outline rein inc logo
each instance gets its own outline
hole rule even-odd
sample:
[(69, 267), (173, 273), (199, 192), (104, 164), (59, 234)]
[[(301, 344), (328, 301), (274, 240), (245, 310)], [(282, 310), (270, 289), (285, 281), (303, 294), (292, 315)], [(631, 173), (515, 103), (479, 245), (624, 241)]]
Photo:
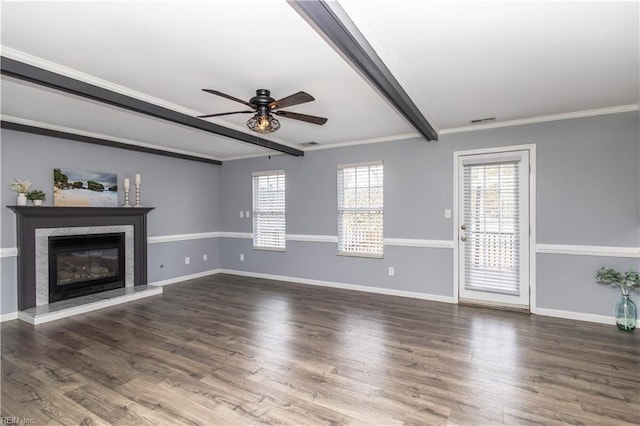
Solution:
[(15, 417), (3, 416), (1, 417), (0, 418), (0, 424), (11, 424), (15, 425), (26, 424), (35, 424), (35, 420), (33, 418), (23, 417)]

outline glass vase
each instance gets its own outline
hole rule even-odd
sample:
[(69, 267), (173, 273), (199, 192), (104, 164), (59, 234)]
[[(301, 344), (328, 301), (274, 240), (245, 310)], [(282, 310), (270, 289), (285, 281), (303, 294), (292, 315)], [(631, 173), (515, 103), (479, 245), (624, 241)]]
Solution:
[(620, 330), (631, 332), (636, 328), (637, 318), (637, 307), (628, 294), (623, 294), (615, 306), (615, 310), (616, 324)]

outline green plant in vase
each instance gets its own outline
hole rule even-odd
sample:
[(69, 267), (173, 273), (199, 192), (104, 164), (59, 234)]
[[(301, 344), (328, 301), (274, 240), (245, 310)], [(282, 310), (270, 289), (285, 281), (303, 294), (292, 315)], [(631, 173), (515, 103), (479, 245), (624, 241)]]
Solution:
[(27, 199), (32, 201), (34, 206), (41, 206), (43, 201), (46, 199), (46, 194), (41, 190), (36, 189), (31, 191), (30, 191), (26, 194), (27, 198)]
[(616, 324), (619, 329), (630, 332), (636, 328), (637, 320), (637, 307), (634, 302), (630, 299), (630, 294), (632, 290), (640, 290), (640, 273), (632, 270), (622, 273), (609, 267), (601, 267), (596, 274), (596, 282), (603, 284), (607, 284), (619, 287), (623, 297), (616, 303), (614, 312), (616, 317)]

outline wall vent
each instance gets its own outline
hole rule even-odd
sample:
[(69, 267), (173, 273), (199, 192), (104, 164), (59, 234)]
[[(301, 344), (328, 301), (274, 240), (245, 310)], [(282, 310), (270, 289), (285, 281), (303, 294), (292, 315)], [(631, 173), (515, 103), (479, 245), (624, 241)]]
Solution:
[(487, 118), (475, 119), (470, 121), (471, 124), (482, 124), (496, 121), (496, 117), (489, 117)]

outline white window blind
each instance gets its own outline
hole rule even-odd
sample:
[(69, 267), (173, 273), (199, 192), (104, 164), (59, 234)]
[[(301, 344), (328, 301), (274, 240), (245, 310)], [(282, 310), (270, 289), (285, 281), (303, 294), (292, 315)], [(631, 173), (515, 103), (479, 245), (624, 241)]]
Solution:
[(253, 245), (257, 248), (263, 248), (284, 249), (286, 240), (285, 227), (285, 175), (284, 171), (253, 173)]
[(383, 256), (383, 166), (381, 162), (338, 166), (338, 251), (342, 254), (350, 254), (379, 257)]
[(510, 161), (490, 164), (464, 164), (464, 193), (465, 201), (464, 218), (466, 242), (464, 247), (465, 265), (465, 289), (512, 295), (518, 295), (520, 291), (520, 277), (519, 264), (520, 250), (519, 173), (520, 161)]

